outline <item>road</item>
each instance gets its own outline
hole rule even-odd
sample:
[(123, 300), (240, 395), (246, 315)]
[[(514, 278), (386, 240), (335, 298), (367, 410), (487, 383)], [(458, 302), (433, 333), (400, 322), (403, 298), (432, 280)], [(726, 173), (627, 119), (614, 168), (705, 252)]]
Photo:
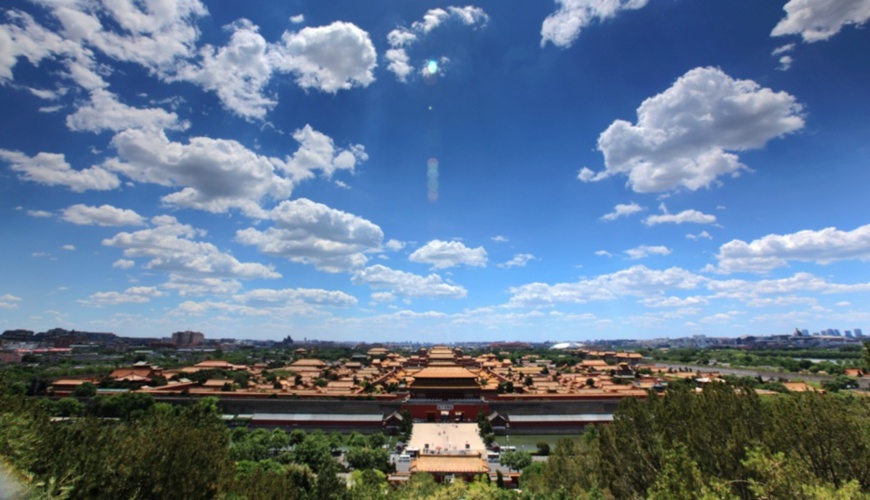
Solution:
[[(804, 374), (800, 373), (780, 372), (769, 370), (746, 368), (738, 368), (718, 366), (708, 366), (684, 364), (677, 364), (656, 362), (654, 366), (666, 369), (672, 368), (676, 370), (683, 369), (687, 369), (691, 371), (712, 372), (717, 372), (721, 374), (756, 377), (759, 376), (766, 378), (783, 378), (792, 381), (805, 381), (818, 383), (833, 378), (828, 375)], [(860, 387), (866, 389), (870, 388), (870, 377), (866, 376), (858, 379)]]

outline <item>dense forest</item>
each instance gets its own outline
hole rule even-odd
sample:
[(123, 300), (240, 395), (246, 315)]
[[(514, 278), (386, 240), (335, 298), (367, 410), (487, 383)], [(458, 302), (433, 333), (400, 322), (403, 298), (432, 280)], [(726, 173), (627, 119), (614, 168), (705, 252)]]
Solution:
[[(694, 499), (699, 498), (791, 499), (870, 498), (870, 398), (848, 391), (836, 394), (800, 393), (761, 398), (750, 388), (724, 384), (709, 384), (700, 394), (688, 387), (672, 387), (665, 396), (623, 400), (610, 425), (592, 429), (575, 439), (559, 441), (546, 461), (524, 466), (520, 495), (483, 476), (472, 483), (436, 484), (430, 475), (418, 474), (401, 487), (389, 487), (386, 479), (391, 467), (381, 434), (371, 436), (256, 430), (227, 427), (220, 417), (216, 399), (193, 400), (188, 406), (172, 406), (154, 401), (149, 395), (134, 394), (53, 400), (27, 397), (7, 385), (0, 399), (0, 455), (31, 484), (34, 498), (220, 498), (229, 499), (520, 498), (541, 499), (616, 498)], [(346, 450), (346, 459), (353, 471), (345, 480), (334, 452), (340, 447)]]

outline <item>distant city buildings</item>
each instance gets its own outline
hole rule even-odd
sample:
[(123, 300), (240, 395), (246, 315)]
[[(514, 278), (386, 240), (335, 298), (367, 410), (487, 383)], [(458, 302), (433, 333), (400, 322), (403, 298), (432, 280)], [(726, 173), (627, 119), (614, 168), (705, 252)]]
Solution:
[(182, 331), (180, 332), (176, 332), (172, 334), (172, 342), (178, 346), (194, 346), (202, 344), (206, 338), (203, 333), (191, 331)]

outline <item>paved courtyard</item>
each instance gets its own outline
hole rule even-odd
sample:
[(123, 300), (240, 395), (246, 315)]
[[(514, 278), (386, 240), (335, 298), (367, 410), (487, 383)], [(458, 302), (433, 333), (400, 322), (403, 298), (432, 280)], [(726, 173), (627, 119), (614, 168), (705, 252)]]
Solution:
[(478, 425), (474, 423), (415, 423), (409, 444), (410, 447), (418, 448), (422, 453), (428, 443), (429, 453), (447, 453), (465, 451), (485, 453), (486, 449), (483, 441), (478, 434)]

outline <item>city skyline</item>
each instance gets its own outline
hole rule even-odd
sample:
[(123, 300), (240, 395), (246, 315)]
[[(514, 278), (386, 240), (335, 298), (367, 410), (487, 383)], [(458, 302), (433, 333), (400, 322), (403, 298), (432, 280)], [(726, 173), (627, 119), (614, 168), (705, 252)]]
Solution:
[(386, 0), (266, 4), (161, 0), (108, 2), (12, 0), (0, 15), (0, 100), (8, 118), (0, 125), (0, 225), (5, 244), (0, 252), (0, 329), (66, 327), (136, 337), (162, 337), (179, 330), (203, 331), (208, 338), (359, 340), (375, 341), (562, 340), (787, 334), (799, 327), (821, 332), (834, 324), (863, 328), (870, 319), (870, 224), (865, 206), (868, 176), (870, 49), (870, 0), (852, 0), (826, 10), (824, 0), (675, 2), (558, 0), (525, 5), (494, 0), (451, 4)]

